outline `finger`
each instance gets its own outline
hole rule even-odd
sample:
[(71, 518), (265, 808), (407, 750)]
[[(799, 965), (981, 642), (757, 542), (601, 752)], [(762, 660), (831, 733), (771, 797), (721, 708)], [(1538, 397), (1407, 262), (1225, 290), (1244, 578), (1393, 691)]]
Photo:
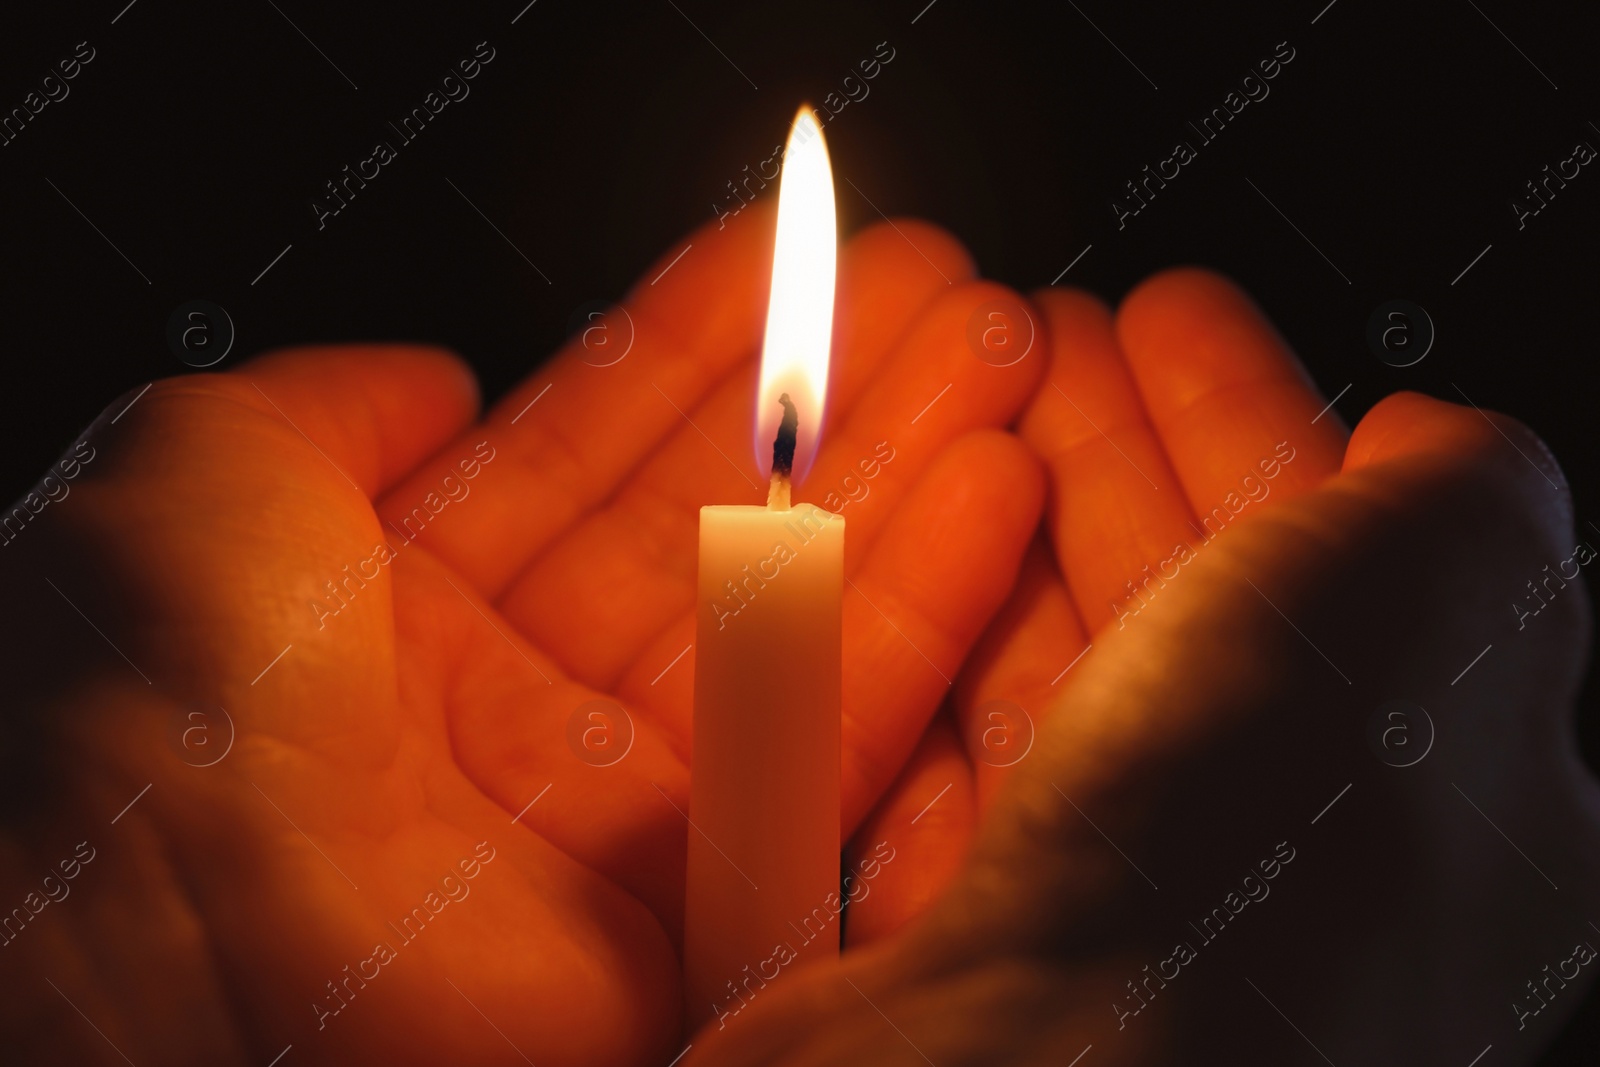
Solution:
[(843, 891), (851, 902), (845, 929), (845, 945), (853, 949), (890, 936), (922, 912), (955, 876), (976, 828), (972, 770), (953, 724), (941, 716), (931, 723), (899, 778), (863, 823), (846, 851)]
[(702, 228), (649, 271), (602, 327), (626, 355), (586, 347), (587, 329), (574, 336), (555, 358), (492, 407), (487, 417), (379, 503), (380, 516), (397, 524), (447, 476), (454, 476), (454, 462), (485, 440), (504, 460), (476, 489), (474, 507), (439, 513), (426, 523), (425, 544), (477, 588), (493, 596), (557, 533), (611, 494), (620, 480), (682, 424), (683, 417), (758, 343), (770, 271), (773, 230), (770, 207), (755, 204), (732, 221)]
[[(870, 225), (848, 241), (839, 258), (833, 341), (834, 358), (830, 361), (829, 418), (836, 421), (847, 415), (870, 381), (882, 371), (883, 363), (930, 300), (950, 286), (976, 277), (976, 267), (962, 243), (941, 227), (914, 219), (897, 219)], [(735, 429), (748, 425), (751, 412), (736, 412)]]
[[(1344, 462), (1344, 473), (1360, 473), (1398, 461), (1419, 464), (1460, 464), (1462, 456), (1485, 456), (1478, 466), (1486, 493), (1514, 499), (1516, 511), (1534, 523), (1550, 552), (1571, 556), (1567, 543), (1575, 529), (1569, 481), (1547, 444), (1526, 425), (1508, 415), (1443, 401), (1411, 391), (1391, 395), (1373, 407), (1355, 428)], [(1551, 567), (1534, 577), (1548, 583)]]
[(1014, 589), (972, 652), (957, 681), (954, 706), (961, 737), (974, 770), (978, 812), (986, 811), (1003, 781), (1032, 753), (1035, 736), (1057, 710), (1056, 696), (1064, 689), (1063, 680), (1082, 664), (1091, 645), (1047, 544), (1037, 536), (1028, 548)]
[(847, 584), (844, 605), (842, 764), (842, 810), (846, 837), (893, 780), (947, 692), (965, 656), (1011, 588), (1042, 505), (1042, 478), (1033, 455), (1014, 436), (985, 430), (964, 437), (939, 458), (891, 517), (882, 537)]
[(1193, 268), (1164, 271), (1143, 283), (1125, 299), (1117, 315), (1117, 333), (1147, 410), (1207, 539), (1271, 493), (1292, 496), (1315, 486), (1338, 470), (1348, 434), (1333, 412), (1322, 413), (1326, 402), (1285, 342), (1246, 294), (1218, 274)]
[[(701, 505), (760, 500), (766, 492), (727, 461), (749, 439), (754, 368), (721, 390), (613, 501), (563, 538), (509, 589), (501, 604), (508, 617), (588, 685), (610, 686), (656, 637), (694, 603), (694, 546)], [(810, 477), (795, 490), (797, 499), (845, 513), (852, 523), (846, 551), (847, 569), (870, 548), (885, 520), (934, 454), (962, 432), (1009, 422), (1032, 389), (1041, 360), (1000, 369), (973, 356), (966, 329), (975, 309), (1010, 293), (990, 283), (970, 282), (943, 288), (920, 312), (901, 310), (914, 320), (886, 361), (867, 356), (882, 366), (857, 398), (845, 397), (846, 415), (828, 431)], [(630, 594), (625, 598), (584, 596), (584, 587), (597, 559)], [(880, 470), (884, 473), (866, 487), (862, 475)], [(609, 634), (606, 643), (587, 639), (595, 631)], [(919, 412), (937, 398), (940, 405), (919, 418)]]
[[(1037, 312), (1012, 290), (990, 282), (976, 281), (951, 285), (928, 305), (836, 432), (831, 433), (825, 457), (820, 456), (804, 489), (808, 497), (848, 516), (854, 532), (846, 556), (867, 554), (924, 468), (951, 442), (972, 431), (1010, 425), (1033, 393), (1045, 368), (1041, 356), (1019, 356), (1001, 365), (974, 340), (973, 323), (998, 305), (1008, 320), (1021, 319), (1028, 346), (1037, 332)], [(879, 453), (886, 446), (893, 451), (895, 467), (861, 501), (851, 501), (847, 479), (862, 474), (861, 460)]]
[(1536, 474), (1550, 490), (1563, 496), (1568, 493), (1566, 478), (1548, 445), (1523, 423), (1501, 413), (1466, 407), (1413, 392), (1394, 393), (1373, 407), (1359, 423), (1347, 449), (1343, 469), (1353, 471), (1411, 455), (1460, 454), (1489, 432), (1497, 435), (1504, 448), (1501, 457), (1517, 475)]
[(1109, 311), (1097, 298), (1082, 292), (1052, 288), (1035, 297), (1046, 322), (1050, 345), (1049, 383), (1040, 390), (1021, 421), (1021, 434), (1046, 462), (1050, 486), (1047, 522), (1062, 573), (1089, 634), (1139, 608), (1135, 594), (1175, 552), (1175, 546), (1195, 540), (1190, 508), (1121, 353)]
[[(247, 717), (257, 730), (307, 746), (378, 745), (396, 729), (386, 708), (371, 699), (372, 672), (382, 673), (392, 654), (387, 579), (373, 559), (381, 535), (368, 498), (391, 477), (438, 447), (469, 418), (476, 398), (470, 377), (455, 358), (434, 350), (352, 346), (294, 351), (264, 358), (235, 373), (166, 379), (108, 408), (88, 433), (73, 506), (45, 513), (41, 521), (62, 521), (55, 548), (93, 559), (47, 566), (71, 620), (80, 611), (106, 632), (117, 664), (138, 684), (152, 684), (180, 699), (201, 700)], [(306, 716), (303, 703), (283, 695), (318, 692), (318, 715)]]
[[(402, 706), (420, 731), (455, 756), (465, 774), (523, 830), (532, 831), (645, 902), (676, 940), (681, 929), (686, 818), (671, 805), (687, 810), (688, 774), (648, 721), (564, 676), (549, 659), (527, 644), (482, 598), (427, 555), (413, 555), (397, 563), (394, 596)], [(432, 697), (418, 704), (407, 700), (408, 693), (444, 694), (442, 720)]]
[(252, 405), (279, 416), (370, 498), (382, 493), (432, 455), (471, 421), (478, 406), (478, 387), (470, 368), (455, 354), (431, 347), (386, 344), (301, 347), (275, 352), (244, 364), (230, 372), (230, 378), (249, 382), (248, 390), (239, 390)]

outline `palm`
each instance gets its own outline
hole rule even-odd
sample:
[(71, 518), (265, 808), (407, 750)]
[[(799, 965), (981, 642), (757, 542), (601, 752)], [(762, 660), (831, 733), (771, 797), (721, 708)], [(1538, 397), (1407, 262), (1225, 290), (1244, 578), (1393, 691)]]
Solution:
[[(49, 918), (56, 931), (17, 941), (3, 966), (20, 1009), (57, 1015), (79, 1058), (168, 1058), (180, 1047), (209, 1062), (295, 1050), (328, 1063), (379, 1053), (402, 1062), (634, 1062), (675, 1053), (681, 1030), (677, 973), (690, 707), (694, 520), (699, 504), (755, 499), (747, 429), (770, 228), (755, 211), (723, 234), (696, 235), (694, 254), (627, 304), (637, 335), (626, 359), (600, 368), (576, 345), (473, 427), (471, 383), (444, 357), (414, 350), (331, 350), (282, 354), (233, 376), (164, 382), (92, 438), (103, 458), (20, 552), (5, 581), (30, 600), (41, 569), (81, 615), (44, 589), (50, 624), (11, 647), (18, 673), (43, 661), (92, 672), (90, 685), (46, 692), (40, 721), (66, 769), (9, 842), (50, 865), (55, 840), (103, 839), (102, 858)], [(866, 232), (843, 255), (831, 435), (810, 478), (819, 499), (886, 440), (896, 456), (849, 509), (849, 573), (861, 596), (846, 599), (845, 831), (863, 816), (905, 759), (982, 623), (1003, 598), (1038, 505), (1037, 476), (1014, 440), (970, 431), (1007, 422), (1033, 386), (1034, 365), (1002, 370), (976, 359), (965, 339), (971, 310), (1000, 291), (968, 281), (971, 265), (947, 237), (910, 224)], [(201, 707), (222, 744), (222, 707), (238, 732), (231, 751), (214, 765), (171, 737)], [(96, 938), (99, 915), (140, 906), (158, 935), (138, 946)], [(133, 979), (206, 1008), (206, 1025), (147, 1011)], [(985, 524), (952, 524), (951, 507), (987, 516)], [(948, 384), (950, 393), (927, 418), (917, 413)]]

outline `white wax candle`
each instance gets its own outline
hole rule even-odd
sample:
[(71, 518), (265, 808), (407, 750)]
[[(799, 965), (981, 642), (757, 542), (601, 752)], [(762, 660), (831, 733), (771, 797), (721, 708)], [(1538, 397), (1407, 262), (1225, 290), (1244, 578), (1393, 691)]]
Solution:
[(685, 924), (686, 1005), (691, 1025), (718, 1019), (723, 1026), (787, 971), (838, 955), (839, 939), (841, 611), (844, 520), (818, 507), (790, 505), (790, 474), (803, 477), (815, 452), (825, 407), (836, 261), (836, 221), (828, 152), (811, 109), (802, 106), (790, 132), (780, 186), (772, 281), (754, 424), (758, 463), (772, 456), (769, 506), (706, 507), (701, 509), (690, 821)]
[(718, 1018), (724, 1025), (782, 975), (816, 960), (837, 957), (839, 942), (841, 610), (844, 518), (803, 503), (793, 508), (738, 506), (702, 507), (700, 525), (694, 719), (685, 938), (687, 1005), (692, 1026)]

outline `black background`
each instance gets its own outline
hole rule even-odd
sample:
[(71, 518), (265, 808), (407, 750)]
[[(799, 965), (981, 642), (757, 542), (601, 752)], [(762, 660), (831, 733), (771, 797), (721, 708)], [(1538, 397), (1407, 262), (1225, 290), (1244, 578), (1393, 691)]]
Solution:
[[(1351, 423), (1384, 394), (1405, 387), (1513, 413), (1548, 439), (1573, 483), (1581, 535), (1600, 538), (1600, 457), (1592, 451), (1594, 235), (1600, 207), (1600, 166), (1589, 165), (1520, 230), (1510, 200), (1581, 140), (1600, 148), (1595, 88), (1596, 7), (1483, 0), (1400, 5), (1364, 0), (1213, 5), (1015, 4), (912, 0), (877, 5), (658, 0), (624, 6), (545, 0), (412, 7), (250, 0), (224, 8), (186, 0), (106, 0), (0, 15), (0, 108), (8, 112), (83, 40), (96, 58), (0, 153), (5, 309), (0, 435), (7, 498), (18, 497), (86, 422), (124, 391), (185, 369), (165, 341), (172, 310), (196, 297), (224, 306), (238, 333), (223, 369), (272, 346), (311, 341), (397, 339), (441, 342), (472, 361), (491, 399), (557, 347), (581, 304), (615, 298), (660, 254), (724, 203), (727, 182), (769, 156), (801, 99), (819, 103), (886, 40), (895, 57), (826, 128), (839, 186), (841, 230), (852, 231), (887, 213), (932, 218), (965, 239), (984, 273), (1026, 290), (1062, 278), (1114, 300), (1150, 271), (1179, 262), (1207, 263), (1237, 277), (1275, 318), (1327, 394)], [(343, 166), (355, 164), (481, 40), (496, 52), (470, 89), (319, 232), (311, 204)], [(1214, 106), (1284, 40), (1295, 59), (1144, 211), (1119, 228), (1110, 202)], [(1396, 297), (1425, 307), (1438, 333), (1428, 357), (1407, 369), (1385, 365), (1365, 342), (1370, 313)], [(1564, 1045), (1598, 1045), (1592, 1004)], [(1594, 763), (1596, 730), (1586, 714), (1585, 745)]]

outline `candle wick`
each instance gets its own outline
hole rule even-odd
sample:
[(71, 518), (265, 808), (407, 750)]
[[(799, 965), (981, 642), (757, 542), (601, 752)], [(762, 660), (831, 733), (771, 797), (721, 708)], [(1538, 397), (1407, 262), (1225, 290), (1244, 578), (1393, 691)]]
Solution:
[(772, 476), (769, 491), (767, 505), (770, 510), (791, 510), (791, 483), (789, 478), (775, 471)]
[(790, 508), (790, 488), (798, 428), (798, 412), (789, 395), (785, 391), (778, 400), (785, 410), (774, 441), (772, 475), (768, 501), (769, 508), (786, 510)]

